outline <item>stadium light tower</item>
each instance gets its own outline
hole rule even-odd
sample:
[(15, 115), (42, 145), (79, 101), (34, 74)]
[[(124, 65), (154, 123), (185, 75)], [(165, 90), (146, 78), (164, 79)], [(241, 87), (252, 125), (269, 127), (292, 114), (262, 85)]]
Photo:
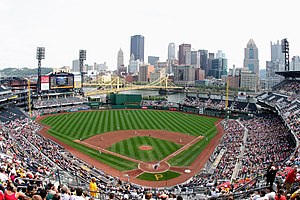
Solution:
[(36, 58), (38, 61), (38, 74), (37, 89), (37, 93), (39, 94), (41, 90), (41, 60), (44, 59), (45, 59), (45, 47), (37, 47)]
[(285, 71), (289, 71), (289, 43), (286, 38), (285, 38), (281, 40), (282, 52), (283, 54), (284, 52), (285, 58)]
[(81, 89), (83, 92), (83, 63), (85, 59), (86, 61), (86, 50), (79, 50), (79, 62), (80, 66), (81, 80)]

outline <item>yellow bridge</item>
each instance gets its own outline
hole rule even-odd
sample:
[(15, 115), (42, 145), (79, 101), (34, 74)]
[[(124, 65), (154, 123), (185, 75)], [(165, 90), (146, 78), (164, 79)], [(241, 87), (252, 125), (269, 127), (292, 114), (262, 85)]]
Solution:
[(159, 79), (146, 85), (137, 85), (130, 83), (129, 83), (117, 76), (112, 81), (105, 83), (100, 83), (102, 82), (96, 80), (88, 83), (84, 83), (83, 85), (85, 88), (90, 87), (96, 87), (96, 89), (90, 90), (85, 92), (85, 96), (92, 96), (101, 94), (105, 94), (115, 92), (113, 93), (124, 91), (132, 90), (149, 89), (163, 89), (167, 90), (174, 89), (183, 89), (183, 87), (177, 86), (171, 81), (168, 78), (168, 76), (159, 78)]

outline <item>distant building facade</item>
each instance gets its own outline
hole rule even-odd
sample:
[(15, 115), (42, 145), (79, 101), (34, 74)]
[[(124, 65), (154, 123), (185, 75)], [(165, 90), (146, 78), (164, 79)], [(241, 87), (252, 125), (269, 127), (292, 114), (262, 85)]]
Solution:
[(153, 67), (157, 67), (158, 64), (157, 64), (159, 61), (159, 57), (155, 56), (148, 56), (148, 62), (149, 64), (155, 66)]
[(298, 56), (293, 56), (291, 62), (290, 71), (300, 71), (300, 57)]
[(240, 88), (247, 89), (252, 91), (257, 92), (258, 88), (258, 80), (259, 82), (258, 74), (254, 73), (247, 68), (245, 67), (241, 70), (240, 75)]
[(181, 44), (180, 46), (179, 44), (179, 48), (178, 57), (179, 65), (191, 65), (191, 44)]
[(245, 67), (247, 68), (252, 72), (258, 75), (259, 73), (259, 66), (258, 51), (258, 47), (257, 49), (255, 42), (251, 38), (247, 44), (246, 48), (244, 50), (244, 69)]
[(72, 71), (75, 72), (80, 72), (80, 64), (79, 60), (73, 60), (72, 63)]
[(168, 48), (168, 60), (172, 60), (176, 59), (175, 54), (175, 44), (173, 43), (169, 43)]
[(205, 78), (205, 71), (200, 68), (195, 68), (195, 80), (204, 80)]
[(139, 82), (149, 82), (150, 78), (150, 73), (153, 72), (154, 72), (154, 67), (155, 66), (151, 65), (143, 64), (145, 65), (140, 65), (139, 68), (139, 73), (138, 78)]
[(226, 58), (218, 57), (220, 58), (211, 59), (211, 65), (209, 70), (207, 74), (209, 76), (211, 76), (217, 79), (222, 79), (220, 78), (224, 75), (227, 75), (227, 70), (228, 62)]
[(135, 60), (135, 58), (134, 54), (131, 54), (130, 60), (129, 61), (128, 70), (128, 74), (137, 74), (139, 69), (139, 66), (141, 63), (139, 59), (137, 60)]
[(198, 51), (191, 51), (191, 65), (195, 66), (195, 68), (200, 68), (200, 52)]
[(117, 59), (117, 69), (121, 68), (119, 67), (124, 67), (124, 57), (122, 49), (121, 48), (118, 52)]
[(193, 66), (189, 65), (177, 65), (179, 66), (174, 66), (174, 83), (179, 85), (190, 86), (195, 85), (195, 68)]
[(162, 68), (160, 69), (156, 69), (152, 72), (150, 72), (150, 82), (153, 82), (157, 80), (166, 76), (166, 68)]
[(282, 51), (281, 43), (277, 39), (277, 43), (270, 42), (271, 52), (271, 59), (270, 61), (266, 61), (266, 83), (265, 88), (269, 90), (274, 86), (279, 83), (284, 79), (284, 77), (276, 74), (275, 72), (278, 71), (284, 71), (284, 63), (285, 57)]
[(144, 62), (144, 36), (140, 35), (133, 35), (135, 36), (131, 36), (131, 40), (130, 53), (130, 57), (133, 53), (134, 56), (134, 59), (137, 60), (139, 59), (140, 61)]
[(205, 72), (205, 74), (208, 70), (208, 50), (199, 50), (200, 58), (200, 68), (204, 70)]

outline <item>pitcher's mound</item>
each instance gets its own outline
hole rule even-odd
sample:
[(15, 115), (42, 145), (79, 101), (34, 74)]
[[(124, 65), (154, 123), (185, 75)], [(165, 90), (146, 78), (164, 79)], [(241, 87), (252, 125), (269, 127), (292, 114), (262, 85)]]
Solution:
[(140, 148), (138, 149), (146, 151), (147, 150), (152, 150), (152, 147), (147, 145), (143, 145), (138, 147)]

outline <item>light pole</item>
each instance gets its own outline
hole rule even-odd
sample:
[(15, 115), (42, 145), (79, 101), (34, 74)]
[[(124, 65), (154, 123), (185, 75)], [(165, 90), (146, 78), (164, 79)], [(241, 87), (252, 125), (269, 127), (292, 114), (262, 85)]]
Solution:
[(81, 89), (83, 93), (83, 63), (85, 59), (86, 61), (86, 50), (84, 50), (80, 49), (79, 52), (79, 62), (80, 66), (81, 80)]
[(32, 117), (31, 104), (31, 96), (30, 85), (30, 81), (28, 78), (27, 81), (28, 87), (27, 85), (28, 93), (28, 108), (30, 119)]
[(38, 61), (38, 74), (37, 89), (37, 93), (39, 94), (41, 90), (41, 60), (44, 59), (45, 59), (45, 47), (37, 47), (36, 58)]

